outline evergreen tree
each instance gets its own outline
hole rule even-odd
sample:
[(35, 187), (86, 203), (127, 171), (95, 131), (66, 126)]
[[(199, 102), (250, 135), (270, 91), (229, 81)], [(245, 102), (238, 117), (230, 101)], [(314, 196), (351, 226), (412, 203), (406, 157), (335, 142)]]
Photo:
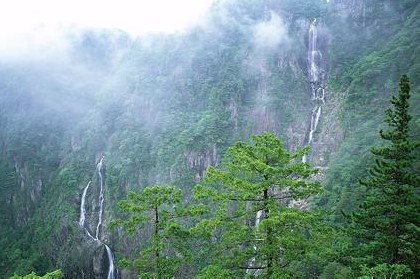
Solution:
[[(146, 187), (141, 193), (129, 192), (127, 200), (121, 201), (119, 205), (122, 210), (129, 214), (129, 218), (125, 219), (114, 220), (112, 225), (121, 225), (131, 233), (144, 229), (149, 232), (150, 238), (143, 241), (148, 244), (141, 251), (138, 258), (133, 261), (135, 267), (139, 272), (140, 278), (171, 278), (178, 273), (182, 265), (191, 261), (191, 254), (187, 246), (188, 231), (183, 227), (182, 220), (190, 216), (199, 215), (201, 211), (200, 206), (192, 206), (188, 208), (183, 208), (181, 203), (183, 198), (181, 190), (173, 186), (167, 185), (155, 185), (150, 187)], [(127, 260), (123, 260), (124, 265), (130, 264)]]
[(56, 271), (49, 272), (42, 276), (39, 276), (34, 273), (36, 272), (33, 272), (30, 274), (23, 276), (16, 275), (16, 274), (10, 277), (9, 279), (58, 279), (63, 277), (63, 274), (61, 270), (54, 270)]
[(278, 278), (287, 274), (286, 267), (291, 267), (294, 262), (303, 259), (308, 243), (308, 237), (314, 214), (308, 210), (302, 210), (289, 205), (293, 201), (301, 201), (318, 192), (320, 188), (319, 182), (308, 180), (317, 172), (306, 163), (301, 163), (301, 158), (309, 149), (305, 148), (293, 154), (285, 149), (281, 140), (271, 133), (252, 136), (252, 143), (238, 142), (228, 149), (226, 161), (218, 168), (211, 167), (205, 176), (204, 182), (195, 188), (195, 197), (213, 200), (212, 215), (198, 223), (195, 229), (207, 237), (210, 244), (204, 251), (207, 257), (207, 265), (202, 274), (204, 278), (243, 277), (247, 274), (260, 275), (267, 277)]
[(408, 76), (403, 75), (400, 80), (398, 96), (393, 96), (391, 100), (392, 108), (385, 110), (386, 116), (385, 121), (388, 125), (388, 130), (380, 130), (380, 137), (390, 144), (373, 148), (372, 153), (377, 156), (375, 164), (369, 171), (369, 177), (360, 182), (367, 188), (366, 197), (358, 209), (351, 215), (352, 225), (352, 232), (357, 242), (353, 256), (356, 263), (365, 265), (372, 268), (382, 264), (405, 265), (419, 276), (420, 248), (419, 234), (420, 230), (420, 198), (419, 194), (420, 188), (420, 177), (418, 171), (413, 170), (414, 150), (419, 147), (419, 143), (410, 139), (409, 134), (409, 124), (411, 117), (408, 110), (409, 106), (410, 89)]

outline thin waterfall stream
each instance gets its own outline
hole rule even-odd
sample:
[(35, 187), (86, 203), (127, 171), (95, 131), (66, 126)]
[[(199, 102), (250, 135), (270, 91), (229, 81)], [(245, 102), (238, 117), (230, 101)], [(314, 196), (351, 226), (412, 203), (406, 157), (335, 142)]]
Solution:
[[(250, 262), (249, 265), (251, 267), (246, 270), (247, 275), (248, 274), (252, 274), (256, 275), (258, 273), (258, 269), (253, 269), (255, 270), (251, 269), (254, 268), (256, 260), (256, 259), (257, 258), (253, 257)], [(254, 227), (258, 228), (259, 224), (261, 221), (263, 217), (263, 210), (258, 210), (256, 214), (255, 223)], [(254, 244), (253, 248), (255, 252), (256, 250), (257, 252), (257, 246)]]
[[(309, 81), (311, 86), (312, 100), (314, 104), (311, 115), (309, 135), (306, 141), (307, 145), (311, 146), (313, 139), (314, 133), (316, 132), (319, 121), (322, 111), (322, 106), (325, 102), (325, 70), (323, 66), (323, 59), (322, 54), (318, 47), (318, 38), (317, 19), (314, 19), (311, 23), (309, 28), (308, 41), (308, 59)], [(307, 162), (308, 160), (307, 155), (303, 155), (302, 162)]]
[(84, 188), (81, 201), (80, 214), (79, 225), (82, 229), (84, 227), (85, 217), (86, 212), (85, 209), (85, 203), (87, 191), (91, 183), (91, 181), (90, 180), (85, 188)]
[(104, 201), (103, 181), (102, 173), (102, 169), (104, 156), (102, 156), (102, 157), (97, 165), (97, 170), (100, 181), (100, 185), (99, 204), (99, 208), (98, 221), (96, 229), (95, 238), (98, 239), (99, 239), (99, 234), (100, 228), (102, 224), (103, 205)]
[(84, 229), (89, 237), (93, 240), (99, 243), (104, 246), (107, 253), (109, 267), (108, 268), (107, 279), (116, 279), (117, 271), (114, 263), (115, 261), (112, 251), (109, 246), (100, 240), (100, 232), (102, 224), (102, 220), (104, 199), (104, 194), (103, 175), (102, 170), (104, 162), (104, 157), (103, 155), (97, 165), (97, 172), (99, 179), (100, 192), (99, 195), (99, 203), (98, 222), (96, 226), (95, 236), (92, 236), (87, 227), (85, 227), (86, 213), (85, 205), (86, 201), (87, 192), (91, 184), (91, 180), (86, 186), (83, 191), (81, 202), (80, 211), (79, 226)]

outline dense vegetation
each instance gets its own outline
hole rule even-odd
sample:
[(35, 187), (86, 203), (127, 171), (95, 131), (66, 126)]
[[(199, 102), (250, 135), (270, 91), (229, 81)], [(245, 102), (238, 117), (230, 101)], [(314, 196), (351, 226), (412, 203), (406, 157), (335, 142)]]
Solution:
[(409, 78), (404, 74), (400, 81), (400, 88), (398, 96), (393, 96), (391, 100), (393, 108), (386, 110), (386, 122), (390, 128), (380, 131), (381, 139), (389, 141), (389, 145), (372, 148), (372, 153), (378, 157), (374, 165), (369, 171), (369, 177), (359, 183), (367, 188), (366, 197), (358, 209), (352, 215), (353, 226), (352, 231), (358, 244), (354, 254), (358, 255), (353, 261), (370, 266), (376, 266), (380, 264), (401, 265), (415, 273), (419, 273), (418, 268), (419, 256), (416, 251), (420, 248), (420, 242), (418, 232), (420, 225), (420, 219), (417, 213), (420, 208), (420, 198), (419, 194), (420, 176), (413, 169), (414, 151), (420, 147), (420, 141), (414, 142), (409, 138), (409, 124), (412, 117), (408, 112), (410, 93)]
[[(135, 274), (140, 270), (150, 275), (175, 274), (185, 277), (204, 276), (248, 276), (288, 274), (296, 277), (349, 278), (362, 275), (377, 276), (397, 271), (404, 275), (410, 267), (412, 276), (418, 275), (418, 260), (409, 255), (419, 241), (404, 234), (397, 240), (404, 243), (404, 261), (387, 261), (385, 256), (372, 259), (366, 237), (352, 235), (346, 215), (366, 205), (367, 186), (358, 180), (369, 181), (369, 169), (374, 167), (375, 156), (368, 149), (386, 150), (377, 133), (380, 128), (387, 129), (383, 121), (390, 97), (398, 90), (398, 80), (403, 73), (409, 74), (411, 89), (407, 142), (420, 140), (419, 47), (420, 7), (416, 0), (393, 1), (389, 0), (326, 1), (318, 0), (280, 1), (232, 0), (215, 4), (203, 24), (181, 34), (159, 34), (131, 39), (123, 32), (112, 30), (77, 30), (79, 36), (68, 35), (67, 50), (11, 60), (0, 57), (0, 277), (32, 273), (42, 274), (60, 268), (67, 278), (106, 276), (106, 259), (103, 246), (95, 246), (77, 224), (83, 188), (92, 180), (92, 185), (86, 199), (86, 229), (93, 233), (97, 218), (99, 190), (95, 165), (105, 155), (105, 199), (101, 239), (113, 249), (117, 259), (133, 259), (120, 266), (120, 271)], [(308, 158), (312, 166), (322, 166), (314, 179), (312, 167), (299, 161), (305, 146), (313, 103), (311, 99), (307, 60), (309, 23), (318, 18), (319, 47), (324, 59), (327, 81), (327, 98)], [(291, 193), (298, 200), (309, 197), (310, 209), (296, 210), (287, 206), (287, 201), (275, 202), (287, 192), (285, 185), (305, 188)], [(127, 220), (130, 210), (140, 214), (129, 222), (141, 226), (131, 235), (107, 227), (111, 219)], [(161, 222), (154, 231), (148, 200), (160, 206)], [(411, 172), (417, 175), (420, 168), (420, 152), (417, 147), (410, 155)], [(403, 183), (403, 190), (413, 193), (410, 199), (419, 196), (416, 183)], [(365, 243), (368, 248), (363, 255), (350, 254), (355, 248)], [(258, 150), (259, 142), (264, 135), (271, 148)], [(408, 226), (411, 231), (419, 228), (414, 217)], [(120, 200), (127, 200), (123, 205), (124, 213), (117, 208)], [(260, 210), (261, 221), (255, 227), (255, 218)], [(267, 135), (267, 130), (285, 141)], [(259, 155), (268, 152), (267, 162)], [(151, 199), (162, 194), (166, 199)], [(324, 191), (318, 194), (319, 182)]]

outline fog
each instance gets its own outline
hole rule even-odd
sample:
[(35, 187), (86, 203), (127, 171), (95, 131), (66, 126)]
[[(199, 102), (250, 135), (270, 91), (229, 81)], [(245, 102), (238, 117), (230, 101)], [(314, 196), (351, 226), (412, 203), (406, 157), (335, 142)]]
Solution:
[(106, 28), (123, 30), (133, 37), (147, 33), (164, 32), (176, 32), (186, 30), (197, 21), (210, 6), (214, 0), (180, 0), (176, 1), (166, 0), (156, 0), (152, 1), (140, 0), (109, 0), (105, 1), (95, 0), (84, 1), (80, 0), (69, 1), (43, 0), (35, 1), (16, 0), (12, 1), (1, 1), (0, 6), (0, 59), (12, 59), (33, 54), (42, 55), (47, 51), (61, 51), (67, 46), (63, 45), (63, 30), (78, 29)]
[(254, 28), (253, 32), (254, 43), (257, 49), (264, 49), (273, 50), (277, 48), (281, 45), (287, 44), (290, 39), (288, 35), (288, 31), (283, 21), (277, 13), (270, 11), (270, 20), (263, 22), (258, 23)]
[[(247, 17), (237, 18), (235, 6), (230, 6), (222, 1), (208, 13), (213, 1), (209, 0), (155, 1), (140, 1), (136, 2), (125, 0), (121, 2), (109, 1), (103, 2), (93, 1), (83, 5), (81, 1), (63, 2), (61, 7), (56, 1), (44, 0), (33, 3), (19, 0), (0, 9), (0, 63), (7, 63), (14, 66), (16, 74), (27, 67), (32, 74), (25, 76), (32, 95), (37, 96), (37, 103), (52, 110), (82, 113), (89, 103), (100, 95), (114, 96), (126, 91), (126, 84), (119, 86), (111, 85), (114, 79), (119, 79), (114, 73), (127, 71), (127, 64), (119, 65), (125, 54), (132, 52), (137, 47), (135, 37), (141, 36), (141, 52), (160, 49), (157, 44), (166, 44), (158, 39), (166, 36), (148, 36), (152, 32), (177, 33), (176, 38), (182, 37), (182, 31), (187, 31), (191, 27), (198, 27), (216, 42), (226, 26), (239, 26), (253, 49), (253, 56), (248, 57), (249, 63), (244, 67), (244, 71), (253, 70), (255, 66), (260, 64), (259, 60), (251, 62), (258, 54), (265, 55), (281, 48), (286, 48), (290, 43), (287, 26), (279, 15), (272, 11), (267, 11), (267, 17), (261, 21)], [(179, 58), (178, 68), (188, 68), (188, 61), (200, 53), (191, 52)], [(145, 71), (152, 69), (154, 65), (147, 65)], [(139, 69), (131, 74), (138, 75)], [(36, 85), (43, 82), (42, 87)], [(115, 88), (110, 91), (107, 87)]]
[(66, 0), (57, 1), (55, 0), (40, 0), (36, 1), (20, 0), (4, 1), (0, 4), (0, 34), (13, 34), (17, 32), (26, 31), (30, 30), (34, 26), (40, 24), (76, 24), (83, 27), (110, 28), (118, 28), (126, 31), (134, 35), (142, 34), (148, 32), (155, 32), (162, 31), (167, 32), (184, 29), (192, 22), (199, 18), (204, 11), (210, 6), (213, 0), (180, 0), (176, 1), (166, 0), (156, 0), (152, 1), (144, 0), (108, 0), (104, 1), (98, 0), (91, 0), (87, 1), (77, 0), (72, 1)]

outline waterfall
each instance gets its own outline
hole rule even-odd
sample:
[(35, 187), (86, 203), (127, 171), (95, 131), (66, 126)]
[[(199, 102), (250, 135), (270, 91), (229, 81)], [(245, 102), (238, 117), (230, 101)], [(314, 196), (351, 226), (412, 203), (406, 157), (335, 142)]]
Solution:
[(262, 219), (262, 216), (263, 212), (264, 211), (260, 210), (258, 211), (257, 211), (255, 223), (255, 227), (257, 227)]
[(86, 214), (85, 207), (85, 202), (87, 191), (91, 183), (91, 181), (90, 180), (85, 188), (84, 188), (81, 201), (80, 214), (79, 225), (82, 229), (84, 227), (85, 217), (85, 212)]
[(99, 239), (99, 235), (100, 227), (102, 223), (103, 204), (104, 200), (103, 184), (102, 169), (103, 162), (104, 156), (102, 156), (102, 157), (97, 165), (97, 170), (100, 181), (100, 187), (99, 204), (99, 208), (98, 221), (96, 229), (95, 238), (98, 239)]
[(317, 39), (317, 35), (316, 20), (315, 18), (311, 24), (310, 23), (309, 34), (309, 44), (308, 59), (309, 63), (310, 81), (312, 83), (316, 83), (318, 80), (318, 68), (316, 64), (316, 57), (320, 54), (318, 50), (317, 49), (317, 45), (316, 43)]
[(317, 109), (315, 108), (312, 113), (311, 119), (310, 130), (308, 141), (308, 145), (309, 144), (311, 143), (313, 138), (313, 134), (315, 131), (317, 127), (319, 120), (319, 118), (321, 114), (321, 107), (320, 105)]
[(317, 19), (314, 19), (311, 23), (309, 29), (309, 36), (308, 41), (309, 45), (308, 50), (308, 60), (309, 76), (309, 80), (311, 85), (312, 93), (312, 100), (320, 100), (323, 104), (325, 95), (324, 82), (324, 70), (322, 66), (322, 54), (319, 50), (317, 44), (318, 36), (317, 23)]
[(104, 156), (103, 155), (97, 165), (97, 172), (99, 179), (100, 192), (99, 197), (99, 203), (98, 222), (96, 227), (95, 238), (85, 226), (85, 217), (86, 213), (85, 208), (85, 203), (87, 192), (91, 183), (91, 180), (84, 189), (83, 192), (81, 201), (80, 212), (79, 226), (84, 229), (89, 237), (93, 240), (104, 246), (106, 250), (108, 259), (108, 263), (109, 265), (108, 270), (107, 279), (113, 279), (117, 278), (117, 270), (114, 263), (114, 257), (112, 251), (108, 245), (107, 245), (99, 239), (100, 233), (100, 229), (102, 224), (102, 220), (104, 199), (104, 190), (102, 169), (104, 160)]
[[(325, 101), (325, 69), (323, 69), (322, 60), (322, 54), (318, 48), (317, 43), (318, 38), (317, 19), (314, 19), (311, 23), (309, 27), (308, 42), (308, 60), (309, 80), (311, 87), (312, 99), (315, 103), (311, 115), (310, 126), (308, 138), (306, 143), (310, 146), (312, 143), (314, 134), (316, 131), (321, 114), (321, 108)], [(303, 155), (302, 162), (307, 162), (307, 155)]]
[(111, 250), (108, 245), (104, 244), (105, 247), (107, 252), (109, 265), (108, 274), (107, 279), (113, 279), (115, 278), (115, 274), (114, 259), (113, 254)]
[[(254, 226), (257, 228), (258, 227), (260, 223), (263, 218), (263, 210), (258, 210), (256, 214), (255, 222)], [(260, 272), (259, 271), (258, 269), (252, 269), (248, 268), (246, 271), (247, 274), (251, 274), (256, 275)], [(256, 259), (257, 258), (253, 257), (250, 262), (249, 265), (251, 268), (254, 267)], [(257, 250), (257, 246), (254, 244), (253, 248), (255, 252)]]

